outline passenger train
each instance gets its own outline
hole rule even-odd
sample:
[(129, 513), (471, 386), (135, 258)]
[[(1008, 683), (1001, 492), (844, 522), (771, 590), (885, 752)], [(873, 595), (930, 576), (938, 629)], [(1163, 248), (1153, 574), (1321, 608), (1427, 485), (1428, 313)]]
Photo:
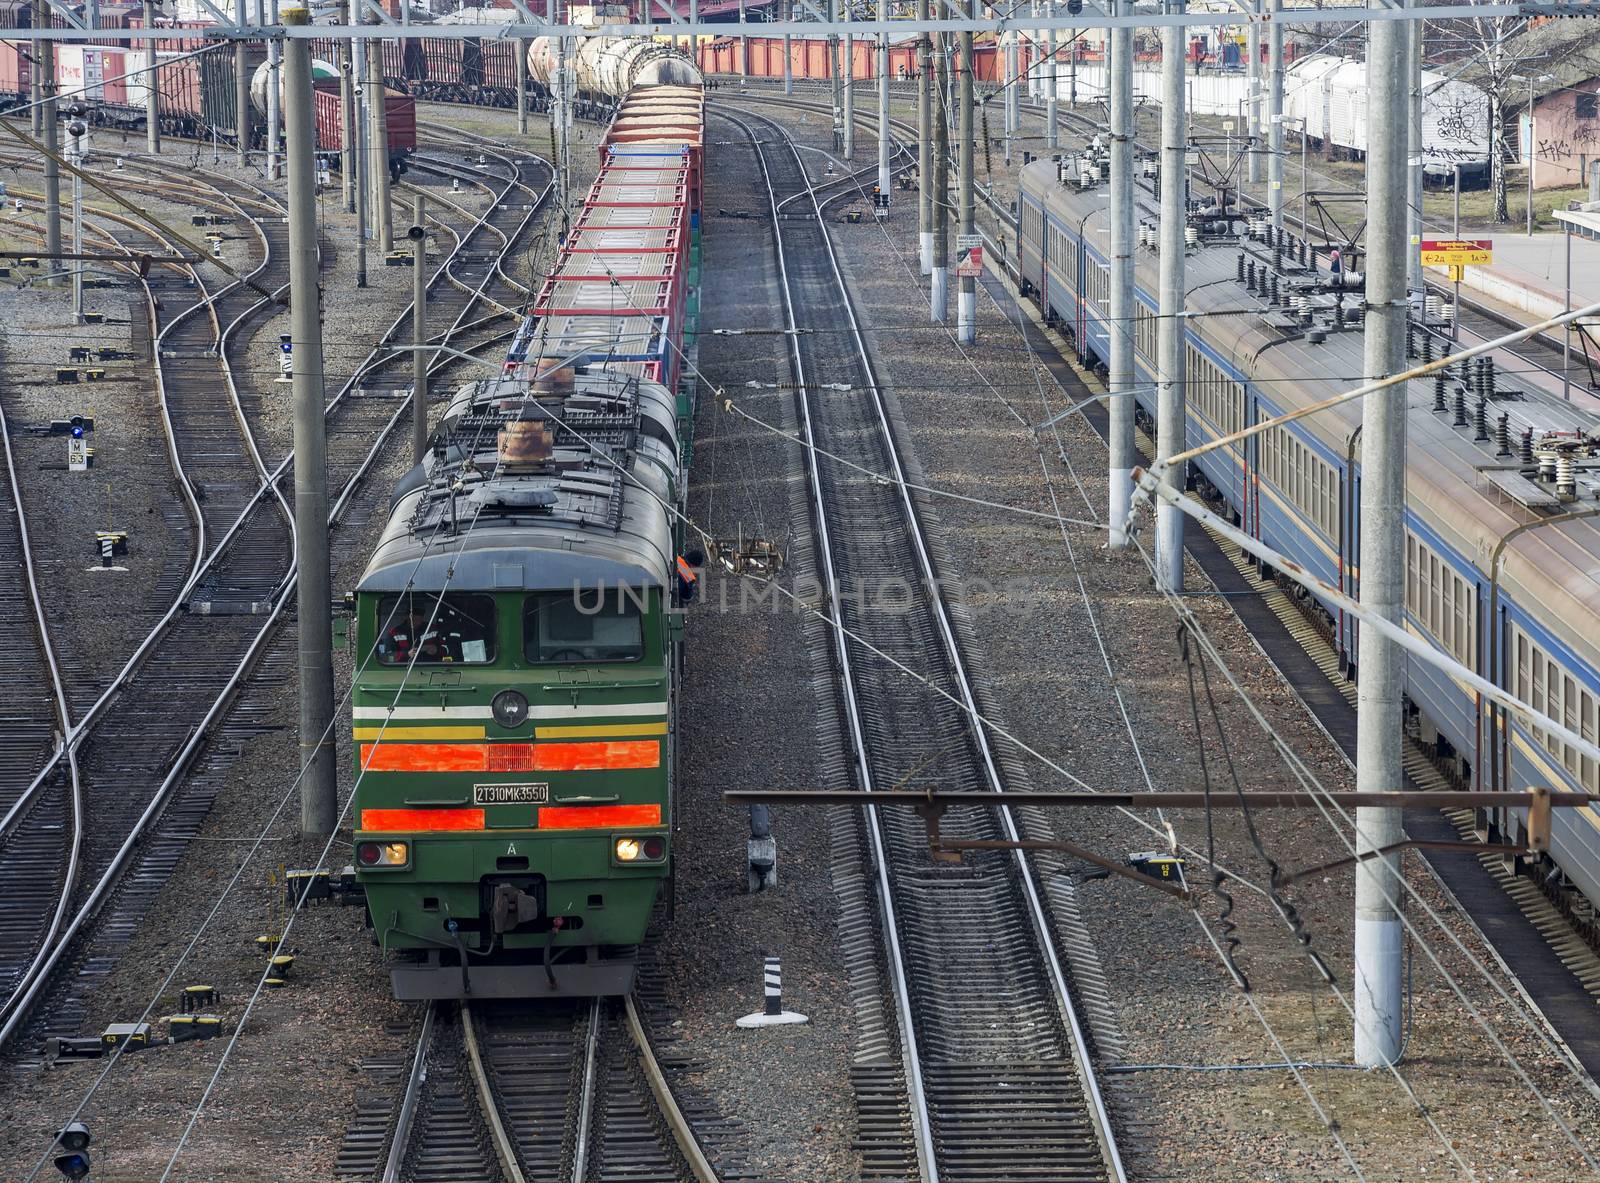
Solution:
[[(1590, 740), (1600, 733), (1600, 517), (1570, 518), (1562, 515), (1600, 507), (1600, 400), (1580, 392), (1570, 401), (1481, 360), (1441, 378), (1409, 381), (1405, 610), (1409, 630)], [(1186, 267), (1187, 439), (1191, 446), (1300, 408), (1360, 383), (1364, 371), (1359, 276), (1331, 270), (1320, 253), (1293, 239), (1269, 246), (1264, 223), (1191, 199)], [(1250, 534), (1352, 595), (1358, 589), (1360, 405), (1348, 403), (1197, 457), (1187, 475), (1194, 486)], [(1062, 325), (1087, 363), (1109, 360), (1109, 195), (1096, 160), (1034, 161), (1023, 168), (1019, 205), (1021, 277), (1048, 316)], [(1411, 659), (1407, 676), (1408, 724), (1465, 788), (1522, 791), (1532, 785), (1600, 793), (1597, 762), (1490, 706), (1435, 666)], [(1139, 416), (1153, 436), (1158, 274), (1156, 181), (1148, 178), (1137, 187), (1136, 358)], [(1587, 808), (1555, 810), (1551, 856), (1563, 879), (1551, 879), (1600, 903), (1600, 814)], [(1351, 677), (1360, 666), (1354, 621), (1318, 601), (1313, 607)], [(1448, 335), (1415, 323), (1411, 335), (1418, 356), (1444, 356)], [(1519, 819), (1499, 818), (1506, 831), (1521, 832)]]
[[(694, 556), (681, 535), (698, 307), (704, 100), (700, 85), (647, 85), (630, 87), (602, 140), (598, 175), (498, 374), (458, 391), (432, 439), (431, 453), (394, 490), (388, 523), (354, 596), (357, 667), (353, 696), (355, 866), (378, 943), (390, 954), (393, 989), (400, 999), (618, 994), (630, 990), (637, 946), (672, 874), (676, 700), (684, 600), (692, 592)], [(699, 82), (687, 58), (654, 73)]]

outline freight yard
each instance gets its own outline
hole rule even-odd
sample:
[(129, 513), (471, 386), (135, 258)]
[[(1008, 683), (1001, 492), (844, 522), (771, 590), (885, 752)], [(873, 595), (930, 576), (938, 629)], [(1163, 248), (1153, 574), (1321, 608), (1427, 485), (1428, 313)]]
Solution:
[(0, 8), (0, 448), (0, 618), (11, 699), (0, 754), (0, 1179), (906, 1182), (916, 1181), (1573, 1179), (1600, 1176), (1600, 813), (1600, 156), (1586, 130), (1600, 96), (1600, 37), (1582, 0), (1405, 8), (1038, 3), (1016, 6), (706, 4), (429, 10), (390, 2), (327, 8), (162, 4)]

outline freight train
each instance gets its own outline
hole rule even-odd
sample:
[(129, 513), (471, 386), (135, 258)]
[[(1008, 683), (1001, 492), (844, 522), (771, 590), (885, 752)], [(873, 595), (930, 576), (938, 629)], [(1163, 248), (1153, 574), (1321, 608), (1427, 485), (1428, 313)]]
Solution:
[[(1600, 733), (1600, 517), (1565, 520), (1561, 514), (1595, 505), (1600, 493), (1600, 420), (1591, 397), (1568, 401), (1529, 378), (1508, 376), (1480, 358), (1477, 365), (1409, 383), (1405, 604), (1406, 626), (1442, 651), (1590, 740)], [(1360, 276), (1325, 266), (1318, 251), (1297, 239), (1270, 245), (1259, 213), (1253, 225), (1213, 201), (1189, 203), (1186, 295), (1186, 440), (1192, 446), (1309, 405), (1352, 385), (1364, 372)], [(1358, 593), (1360, 405), (1348, 403), (1197, 457), (1188, 473), (1193, 486), (1244, 530), (1349, 594)], [(1021, 278), (1048, 317), (1060, 323), (1085, 361), (1100, 366), (1109, 360), (1109, 200), (1098, 159), (1031, 162), (1022, 172), (1019, 243)], [(1407, 728), (1462, 787), (1487, 791), (1544, 787), (1600, 793), (1597, 763), (1547, 733), (1509, 717), (1432, 665), (1410, 661), (1406, 680)], [(1135, 342), (1138, 418), (1154, 435), (1158, 198), (1148, 179), (1138, 184)], [(1600, 902), (1600, 815), (1589, 807), (1555, 811), (1550, 861), (1539, 868), (1547, 887)], [(1355, 621), (1315, 599), (1307, 603), (1352, 678), (1360, 668)], [(1410, 330), (1417, 356), (1444, 356), (1449, 339), (1423, 321)], [(1480, 821), (1514, 836), (1523, 822), (1495, 810)]]
[[(389, 521), (353, 597), (358, 663), (353, 692), (355, 866), (378, 944), (390, 955), (393, 989), (400, 999), (617, 994), (631, 988), (637, 947), (672, 875), (677, 702), (684, 601), (692, 594), (694, 554), (681, 533), (698, 306), (704, 112), (699, 84), (632, 87), (601, 141), (598, 175), (497, 376), (459, 390), (432, 439), (431, 452), (395, 487)], [(699, 82), (692, 61), (670, 63), (673, 76)]]
[[(241, 129), (237, 108), (236, 61), (232, 45), (205, 41), (204, 26), (170, 23), (173, 36), (157, 40), (157, 113), (162, 132), (171, 136), (236, 145)], [(56, 76), (63, 103), (82, 103), (90, 124), (128, 132), (145, 129), (149, 114), (146, 48), (98, 44), (61, 44), (56, 47)], [(334, 45), (326, 57), (313, 50), (314, 111), (319, 150), (336, 168), (342, 140), (342, 105)], [(391, 172), (397, 176), (417, 145), (415, 99), (399, 86), (386, 88), (387, 137)], [(0, 40), (0, 113), (29, 103), (35, 55), (28, 42)], [(267, 67), (263, 45), (249, 44), (245, 61), (250, 97), (241, 127), (250, 147), (263, 148), (267, 137), (266, 104)], [(135, 11), (103, 10), (102, 21), (110, 27), (134, 27), (140, 23)], [(0, 8), (0, 28), (29, 24), (29, 7)]]

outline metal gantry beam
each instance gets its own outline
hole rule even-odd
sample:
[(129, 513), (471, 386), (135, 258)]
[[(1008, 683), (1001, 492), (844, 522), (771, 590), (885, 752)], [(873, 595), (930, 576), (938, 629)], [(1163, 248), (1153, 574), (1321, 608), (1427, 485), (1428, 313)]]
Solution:
[[(728, 37), (748, 34), (804, 36), (850, 33), (857, 36), (883, 34), (909, 38), (925, 30), (950, 34), (1007, 32), (1024, 28), (1070, 32), (1106, 28), (1227, 27), (1241, 24), (1239, 12), (1164, 13), (1152, 11), (1112, 15), (1086, 9), (1079, 15), (1056, 13), (1034, 17), (1020, 11), (1014, 16), (994, 19), (954, 16), (925, 22), (915, 19), (830, 21), (809, 0), (792, 0), (814, 17), (743, 23), (698, 19), (578, 25), (530, 15), (520, 22), (497, 24), (397, 24), (371, 0), (361, 0), (363, 6), (378, 14), (383, 39), (515, 39), (548, 36), (680, 36)], [(1600, 0), (1534, 0), (1528, 3), (1447, 4), (1423, 9), (1352, 6), (1284, 8), (1262, 18), (1266, 27), (1303, 24), (1311, 20), (1323, 25), (1352, 25), (1433, 20), (1508, 18), (1540, 16), (1569, 17), (1600, 16)], [(372, 35), (372, 27), (336, 25), (271, 26), (222, 17), (211, 30), (156, 28), (119, 28), (74, 24), (64, 27), (6, 29), (6, 39), (14, 41), (137, 42), (156, 39), (213, 37), (218, 40), (315, 39), (349, 39)]]

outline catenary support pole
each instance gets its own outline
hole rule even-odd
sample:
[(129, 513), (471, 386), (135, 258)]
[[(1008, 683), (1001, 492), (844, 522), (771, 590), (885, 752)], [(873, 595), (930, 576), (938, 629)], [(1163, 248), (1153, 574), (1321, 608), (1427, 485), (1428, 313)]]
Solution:
[(83, 251), (83, 182), (81, 174), (84, 163), (84, 150), (87, 126), (80, 118), (74, 118), (69, 121), (68, 136), (70, 162), (76, 170), (72, 178), (72, 251), (79, 257), (72, 261), (72, 291), (74, 324), (84, 324), (84, 295), (83, 280), (86, 261), (81, 258)]
[[(918, 34), (917, 48), (918, 102), (918, 179), (920, 263), (922, 274), (931, 276), (934, 266), (934, 203), (933, 106), (933, 66), (932, 43), (930, 35), (925, 29)], [(917, 20), (923, 25), (929, 18), (929, 0), (917, 0)]]
[(413, 307), (412, 311), (413, 375), (413, 442), (414, 462), (421, 463), (428, 450), (428, 358), (423, 348), (427, 343), (427, 274), (425, 198), (419, 193), (414, 200), (413, 224), (408, 234), (413, 246)]
[[(41, 55), (45, 42), (36, 47), (19, 47), (29, 65), (30, 131), (36, 141), (41, 139), (43, 131), (42, 80), (44, 76)], [(43, 9), (42, 5), (37, 2), (29, 5), (30, 26), (36, 28), (48, 27), (52, 22), (52, 15)], [(154, 73), (147, 75), (147, 95), (153, 87)], [(147, 0), (145, 20), (149, 20), (149, 7), (153, 0)]]
[[(158, 81), (158, 58), (157, 43), (151, 39), (146, 46), (146, 93), (147, 97), (146, 128), (146, 151), (153, 156), (161, 152), (160, 112), (161, 108)], [(156, 0), (145, 0), (143, 7), (143, 17), (144, 27), (154, 27), (156, 15)]]
[(372, 194), (371, 214), (374, 240), (379, 251), (386, 254), (393, 249), (393, 214), (391, 202), (385, 85), (382, 58), (384, 42), (380, 37), (373, 37), (366, 40), (367, 60), (368, 165), (367, 172)]
[[(280, 151), (282, 137), (282, 38), (274, 37), (268, 39), (267, 50), (269, 71), (267, 94), (267, 179), (276, 182), (281, 174)], [(275, 26), (280, 23), (279, 0), (270, 0), (270, 23)]]
[[(1410, 73), (1405, 59), (1409, 38), (1404, 24), (1379, 20), (1369, 26), (1368, 59), (1367, 255), (1365, 263), (1364, 371), (1368, 379), (1392, 375), (1406, 367), (1406, 137), (1390, 134), (1406, 124)], [(1405, 552), (1406, 389), (1403, 384), (1363, 402), (1361, 442), (1359, 600), (1365, 609), (1393, 623), (1402, 624)], [(1365, 859), (1357, 865), (1354, 951), (1355, 1061), (1364, 1067), (1379, 1067), (1398, 1059), (1402, 1027), (1402, 927), (1394, 906), (1400, 895), (1397, 856)], [(1406, 659), (1402, 648), (1365, 624), (1358, 624), (1357, 791), (1402, 784), (1402, 697)], [(1362, 808), (1356, 814), (1358, 855), (1404, 840), (1400, 809)]]
[(1422, 65), (1424, 45), (1424, 25), (1419, 21), (1407, 23), (1407, 115), (1408, 137), (1407, 182), (1407, 232), (1406, 263), (1408, 292), (1415, 294), (1420, 314), (1425, 291), (1425, 277), (1420, 256), (1423, 222), (1423, 120)]
[[(1058, 35), (1055, 29), (1049, 29), (1046, 35), (1046, 51), (1048, 64), (1045, 69), (1046, 86), (1045, 107), (1045, 146), (1047, 151), (1054, 152), (1059, 146), (1059, 80), (1057, 59)], [(1054, 0), (1049, 0), (1046, 9), (1046, 15), (1053, 18), (1056, 14)]]
[[(934, 220), (933, 255), (931, 278), (931, 320), (944, 325), (948, 320), (950, 178), (949, 131), (948, 111), (942, 102), (933, 119), (935, 134), (932, 151), (934, 172), (933, 209)], [(948, 36), (941, 33), (934, 36), (933, 47), (937, 77), (937, 93), (941, 99), (949, 93), (949, 73)]]
[[(353, 50), (354, 42), (342, 37), (339, 41), (339, 62), (341, 93), (341, 197), (343, 209), (350, 213), (356, 213), (359, 163), (357, 148), (357, 117), (355, 60)], [(344, 18), (346, 25), (355, 25), (357, 18), (357, 0), (346, 0)]]
[[(792, 41), (790, 34), (784, 33), (782, 42), (784, 62), (783, 67), (783, 87), (785, 95), (793, 95), (793, 74)], [(784, 9), (784, 18), (786, 22), (792, 20), (793, 13), (792, 6), (792, 0), (785, 0)]]
[[(959, 72), (959, 142), (958, 153), (960, 226), (959, 233), (962, 239), (969, 242), (977, 233), (975, 216), (974, 173), (975, 112), (973, 83), (974, 65), (974, 40), (971, 31), (959, 34), (960, 53)], [(976, 280), (970, 276), (958, 276), (957, 340), (961, 344), (973, 344), (976, 339)], [(971, 0), (969, 16), (976, 20), (981, 16), (982, 0)]]
[[(248, 47), (246, 41), (238, 40), (234, 47), (234, 127), (236, 156), (239, 167), (243, 168), (247, 164), (251, 145), (249, 131), (251, 124), (250, 76), (248, 61)], [(236, 0), (235, 16), (240, 25), (246, 24), (248, 19), (247, 0)]]
[[(845, 97), (840, 89), (843, 79), (838, 62), (838, 34), (828, 34), (827, 39), (827, 79), (834, 95), (834, 150), (842, 155), (845, 150)], [(838, 21), (838, 0), (830, 0), (827, 13), (832, 21)]]
[[(889, 49), (888, 34), (882, 33), (877, 36), (876, 61), (876, 70), (878, 78), (878, 101), (879, 113), (878, 136), (878, 183), (881, 193), (889, 194), (891, 189), (889, 141), (890, 137), (889, 115), (890, 109)], [(878, 17), (883, 21), (890, 19), (890, 0), (879, 0)]]
[[(1285, 84), (1283, 28), (1281, 23), (1274, 21), (1268, 28), (1269, 75), (1268, 80), (1268, 203), (1273, 243), (1281, 243), (1284, 231), (1284, 136), (1283, 121)], [(1275, 16), (1282, 11), (1282, 0), (1270, 0), (1270, 8)]]
[[(330, 835), (336, 823), (336, 765), (333, 726), (333, 675), (331, 651), (331, 598), (325, 416), (316, 216), (310, 46), (308, 39), (289, 40), (286, 62), (290, 289), (293, 368), (298, 645), (300, 691), (301, 831), (307, 835)], [(282, 13), (287, 26), (309, 24), (309, 10), (295, 6)]]
[(59, 152), (60, 144), (54, 42), (47, 41), (38, 43), (36, 52), (42, 74), (41, 87), (43, 106), (41, 142), (47, 151), (43, 164), (43, 180), (46, 222), (46, 253), (51, 256), (52, 277), (47, 282), (50, 287), (61, 287), (62, 281), (58, 265), (62, 246)]
[[(1112, 327), (1110, 351), (1109, 456), (1109, 546), (1121, 550), (1127, 546), (1125, 528), (1132, 492), (1132, 470), (1137, 462), (1135, 446), (1135, 387), (1134, 212), (1134, 134), (1132, 29), (1115, 27), (1109, 34), (1110, 170), (1111, 202), (1108, 214), (1111, 220), (1110, 314)], [(1132, 0), (1113, 1), (1110, 12), (1131, 11)]]
[[(1162, 457), (1186, 450), (1185, 324), (1182, 318), (1185, 304), (1185, 232), (1187, 225), (1185, 26), (1177, 25), (1162, 29), (1162, 78), (1160, 183), (1157, 455)], [(1183, 514), (1177, 507), (1163, 501), (1157, 508), (1156, 579), (1159, 586), (1173, 592), (1183, 590)], [(1167, 471), (1162, 480), (1181, 491), (1186, 484), (1184, 464)], [(1172, 0), (1168, 12), (1184, 12), (1183, 0)]]
[(1261, 32), (1262, 0), (1252, 0), (1247, 32), (1247, 100), (1244, 134), (1249, 143), (1247, 180), (1253, 185), (1261, 183), (1262, 115), (1261, 52), (1262, 47)]
[(519, 39), (516, 43), (515, 51), (516, 55), (517, 125), (519, 135), (527, 136), (529, 129), (528, 86), (528, 69), (527, 58), (529, 43), (527, 39)]
[[(365, 182), (370, 160), (367, 152), (368, 128), (364, 104), (370, 92), (363, 83), (357, 96), (353, 128), (355, 136), (355, 157), (358, 162), (355, 175), (355, 193), (357, 240), (357, 286), (364, 289), (367, 285), (368, 234), (371, 187)], [(365, 49), (358, 44), (354, 52), (354, 62), (361, 63), (365, 62)]]
[[(854, 48), (855, 40), (848, 32), (842, 39), (842, 72), (840, 77), (843, 94), (843, 154), (845, 161), (853, 160), (855, 136), (854, 115)], [(852, 18), (850, 1), (846, 0), (843, 6), (843, 19), (847, 22)]]

